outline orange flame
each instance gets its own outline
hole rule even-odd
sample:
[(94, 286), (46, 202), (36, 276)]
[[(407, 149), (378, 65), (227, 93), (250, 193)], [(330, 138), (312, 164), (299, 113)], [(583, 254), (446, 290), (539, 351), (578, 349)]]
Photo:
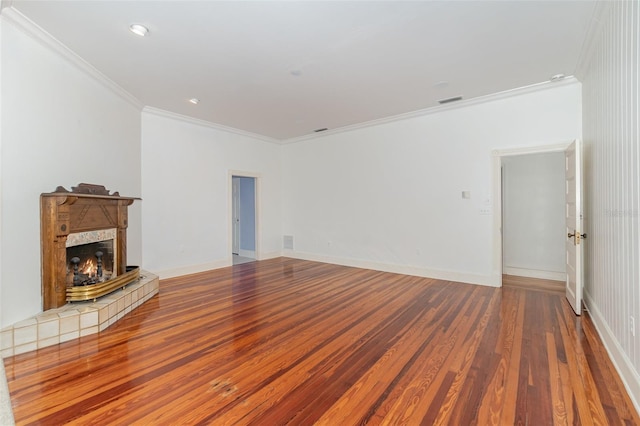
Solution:
[(97, 270), (97, 264), (95, 260), (96, 259), (89, 258), (88, 259), (78, 266), (79, 273), (84, 274), (89, 276), (94, 275), (96, 274)]

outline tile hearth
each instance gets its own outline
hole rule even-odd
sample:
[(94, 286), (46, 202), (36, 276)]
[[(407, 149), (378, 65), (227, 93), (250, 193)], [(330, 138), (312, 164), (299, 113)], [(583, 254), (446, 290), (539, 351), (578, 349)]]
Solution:
[(24, 353), (103, 331), (159, 292), (159, 277), (141, 269), (139, 280), (94, 302), (90, 301), (68, 303), (64, 306), (46, 311), (35, 316), (2, 329), (1, 334), (1, 353), (3, 358)]

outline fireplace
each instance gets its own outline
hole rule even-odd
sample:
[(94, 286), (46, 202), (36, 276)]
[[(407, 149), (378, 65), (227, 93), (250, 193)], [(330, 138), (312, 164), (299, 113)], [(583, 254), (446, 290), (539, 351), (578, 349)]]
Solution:
[(112, 194), (103, 185), (80, 184), (69, 191), (59, 186), (55, 192), (41, 194), (42, 294), (44, 311), (62, 306), (68, 302), (93, 300), (121, 288), (139, 278), (139, 268), (126, 265), (126, 231), (128, 224), (127, 207), (139, 198), (121, 197), (117, 192)]
[(103, 231), (92, 231), (74, 234), (70, 234), (67, 238), (66, 245), (66, 259), (67, 265), (66, 286), (85, 286), (107, 281), (113, 277), (117, 276), (115, 266), (117, 264), (114, 246), (117, 230), (115, 228)]

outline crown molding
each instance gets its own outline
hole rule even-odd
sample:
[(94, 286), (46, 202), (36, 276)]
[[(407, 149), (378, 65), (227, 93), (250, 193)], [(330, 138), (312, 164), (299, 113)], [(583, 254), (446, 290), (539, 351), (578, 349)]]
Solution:
[(187, 116), (153, 107), (146, 106), (142, 110), (142, 112), (165, 118), (181, 121), (186, 123), (209, 128), (259, 140), (275, 144), (282, 144), (280, 140), (254, 133), (231, 127), (218, 124), (208, 121)]
[[(2, 8), (0, 11), (0, 17), (6, 22), (11, 24), (26, 34), (30, 36), (44, 46), (60, 56), (77, 69), (84, 73), (113, 93), (139, 110), (145, 106), (135, 97), (106, 76), (39, 26), (13, 7), (5, 7), (5, 0), (2, 0)], [(11, 5), (11, 0), (7, 2)]]
[(13, 0), (0, 0), (0, 10), (13, 6), (12, 5)]
[(583, 42), (577, 64), (575, 74), (578, 78), (583, 79), (587, 72), (588, 66), (593, 55), (595, 47), (595, 42), (602, 31), (603, 25), (611, 11), (614, 2), (604, 1), (598, 1), (595, 6), (593, 14), (590, 21), (586, 36)]
[(500, 100), (535, 92), (576, 84), (580, 82), (573, 76), (569, 76), (557, 82), (547, 81), (478, 97), (455, 102), (450, 104), (440, 105), (374, 120), (324, 131), (320, 134), (311, 134), (293, 138), (282, 140), (280, 144), (290, 144), (324, 137), (337, 134), (404, 120), (440, 113), (446, 111), (468, 107), (474, 105)]
[[(319, 134), (310, 134), (282, 140), (171, 112), (152, 107), (146, 106), (139, 100), (106, 76), (35, 23), (11, 6), (13, 0), (0, 0), (0, 18), (16, 27), (65, 59), (69, 63), (92, 78), (100, 84), (139, 110), (152, 114), (247, 137), (271, 143), (283, 145), (321, 138), (337, 134), (443, 112), (530, 93), (578, 83), (577, 78), (570, 76), (558, 82), (547, 81), (531, 85), (443, 105), (439, 105), (419, 110), (337, 128), (326, 131)], [(601, 22), (611, 5), (606, 2), (598, 2), (591, 21), (587, 39), (583, 45), (579, 63), (582, 68), (586, 64), (593, 49), (593, 41), (601, 28)]]

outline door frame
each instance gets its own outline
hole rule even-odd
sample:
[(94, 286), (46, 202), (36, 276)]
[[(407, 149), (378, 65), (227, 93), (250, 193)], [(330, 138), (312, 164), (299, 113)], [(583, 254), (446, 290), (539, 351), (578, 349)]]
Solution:
[(261, 175), (258, 173), (236, 170), (228, 170), (228, 200), (227, 205), (228, 209), (228, 226), (227, 245), (228, 261), (231, 265), (233, 262), (233, 191), (233, 177), (241, 177), (254, 178), (255, 186), (254, 190), (255, 206), (255, 256), (256, 260), (260, 260), (261, 247), (260, 230), (260, 198)]
[(574, 140), (568, 142), (548, 145), (541, 145), (517, 148), (497, 149), (492, 151), (493, 201), (493, 224), (492, 228), (493, 244), (493, 285), (497, 287), (502, 287), (503, 251), (502, 226), (502, 158), (504, 157), (556, 152), (564, 152)]

